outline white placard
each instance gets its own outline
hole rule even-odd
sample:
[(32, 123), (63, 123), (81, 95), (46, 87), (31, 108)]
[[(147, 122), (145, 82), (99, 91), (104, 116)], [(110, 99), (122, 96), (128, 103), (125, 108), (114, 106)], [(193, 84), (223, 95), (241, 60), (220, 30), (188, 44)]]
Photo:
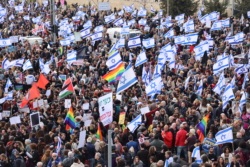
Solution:
[(110, 10), (111, 9), (110, 2), (99, 2), (98, 5), (98, 11), (103, 11)]
[(11, 117), (10, 119), (10, 123), (11, 125), (21, 123), (20, 116), (14, 116), (16, 117)]
[(141, 144), (145, 142), (145, 139), (140, 137), (138, 140), (139, 142), (139, 144)]
[(89, 103), (85, 103), (82, 105), (82, 109), (85, 110), (89, 110)]
[(38, 103), (39, 102), (35, 101), (33, 103), (33, 108), (37, 108), (38, 107)]
[(149, 106), (142, 108), (141, 109), (140, 108), (141, 114), (145, 114), (151, 111), (149, 109), (148, 107)]
[(80, 134), (79, 142), (78, 147), (78, 149), (84, 147), (85, 143), (86, 133), (86, 131), (81, 131)]
[(116, 98), (116, 99), (122, 101), (122, 95), (118, 95), (117, 93)]
[(89, 127), (92, 121), (93, 120), (86, 120), (85, 122), (84, 120), (84, 125), (85, 127)]
[(112, 123), (113, 119), (113, 108), (112, 93), (110, 93), (108, 94), (103, 96), (98, 99), (99, 108), (100, 118), (100, 119), (104, 126), (108, 125), (108, 124)]
[(2, 117), (10, 117), (10, 111), (6, 110), (4, 110), (2, 114)]
[(46, 90), (46, 95), (47, 97), (51, 95), (51, 90)]
[(39, 100), (38, 101), (38, 106), (40, 107), (44, 105), (43, 99)]
[(11, 43), (18, 43), (18, 36), (10, 36), (10, 39)]
[(2, 120), (2, 113), (0, 113), (0, 120)]
[(51, 107), (48, 105), (48, 100), (44, 100), (44, 106), (47, 108)]
[[(30, 113), (30, 110), (28, 106), (27, 105), (22, 108), (17, 109), (21, 112)], [(33, 106), (33, 108), (34, 108), (34, 107)]]
[(66, 108), (70, 108), (71, 104), (71, 99), (65, 99), (65, 105), (64, 103), (65, 107)]
[(89, 120), (89, 119), (91, 115), (91, 113), (85, 113), (83, 116), (83, 121)]

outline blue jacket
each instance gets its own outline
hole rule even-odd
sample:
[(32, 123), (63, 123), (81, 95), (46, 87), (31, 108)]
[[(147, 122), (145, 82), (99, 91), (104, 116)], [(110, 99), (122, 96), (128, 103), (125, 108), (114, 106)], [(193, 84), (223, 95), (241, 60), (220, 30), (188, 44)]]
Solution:
[(136, 154), (138, 151), (138, 147), (139, 149), (138, 143), (134, 141), (131, 141), (126, 144), (126, 145), (129, 150), (133, 145), (135, 152)]
[(56, 159), (55, 164), (52, 164), (53, 159), (51, 158), (47, 166), (48, 167), (52, 167), (53, 165), (57, 165), (60, 161), (61, 163), (61, 158), (60, 157), (56, 157), (58, 158)]
[(90, 159), (94, 158), (96, 152), (95, 147), (92, 143), (87, 143), (86, 145), (88, 152), (88, 159)]

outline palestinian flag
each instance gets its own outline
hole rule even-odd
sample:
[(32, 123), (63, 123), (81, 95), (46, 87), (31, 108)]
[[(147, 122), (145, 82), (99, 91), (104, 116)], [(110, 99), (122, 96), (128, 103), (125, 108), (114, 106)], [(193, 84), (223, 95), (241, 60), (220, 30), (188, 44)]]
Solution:
[(62, 90), (59, 94), (59, 98), (61, 99), (73, 93), (74, 91), (73, 85), (70, 78), (68, 78), (64, 83), (62, 87)]

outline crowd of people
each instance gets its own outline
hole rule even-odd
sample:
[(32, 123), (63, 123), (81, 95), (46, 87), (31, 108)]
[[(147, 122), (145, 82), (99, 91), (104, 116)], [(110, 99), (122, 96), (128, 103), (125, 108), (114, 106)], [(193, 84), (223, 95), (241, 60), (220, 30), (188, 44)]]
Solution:
[[(174, 38), (163, 37), (170, 29), (174, 29), (174, 36), (185, 35), (184, 25), (174, 19), (170, 19), (171, 27), (161, 26), (162, 19), (169, 17), (165, 15), (161, 16), (153, 14), (143, 17), (147, 21), (146, 26), (138, 23), (141, 18), (135, 16), (130, 12), (118, 7), (110, 11), (96, 11), (94, 5), (67, 5), (67, 1), (58, 1), (55, 5), (56, 24), (59, 25), (62, 20), (68, 19), (70, 32), (80, 32), (90, 19), (92, 23), (91, 33), (94, 32), (95, 27), (103, 25), (102, 39), (92, 43), (91, 38), (85, 38), (64, 47), (59, 41), (65, 39), (65, 35), (60, 32), (56, 33), (56, 42), (54, 42), (50, 30), (50, 2), (40, 4), (36, 2), (30, 3), (26, 1), (17, 2), (11, 0), (5, 5), (5, 1), (1, 1), (0, 18), (1, 38), (6, 39), (16, 35), (20, 38), (10, 46), (0, 47), (0, 60), (3, 64), (0, 73), (1, 120), (0, 125), (0, 167), (105, 167), (182, 167), (186, 166), (195, 167), (250, 167), (250, 133), (249, 129), (250, 119), (250, 107), (247, 101), (250, 93), (250, 89), (248, 68), (250, 40), (249, 31), (249, 19), (233, 18), (233, 32), (230, 27), (215, 31), (211, 31), (199, 19), (197, 15), (184, 17), (184, 23), (193, 18), (195, 32), (199, 33), (197, 43), (193, 45), (184, 45), (176, 44)], [(125, 46), (118, 49), (125, 67), (132, 66), (138, 81), (121, 93), (121, 99), (116, 95), (118, 80), (111, 84), (102, 77), (110, 71), (106, 63), (113, 45), (112, 38), (107, 32), (108, 28), (117, 27), (113, 22), (105, 23), (105, 16), (115, 13), (116, 20), (121, 17), (126, 23), (135, 18), (135, 23), (130, 25), (130, 29), (137, 29), (140, 33), (140, 40), (151, 38), (155, 38), (155, 46), (147, 49), (140, 47), (130, 48), (128, 44), (129, 39), (125, 38)], [(147, 79), (153, 80), (155, 70), (163, 47), (168, 44), (176, 48), (174, 69), (165, 60), (160, 74), (163, 85), (160, 91), (149, 98), (146, 91), (148, 84), (144, 79), (143, 70), (147, 70)], [(213, 74), (213, 66), (222, 55), (228, 57), (232, 55), (234, 65), (224, 69), (225, 85), (231, 84), (234, 78), (233, 89), (234, 99), (230, 99), (224, 108), (223, 96), (213, 91), (221, 76)], [(48, 71), (44, 75), (49, 81), (45, 90), (39, 88), (40, 97), (29, 101), (25, 109), (20, 108), (20, 103), (28, 96), (32, 96), (28, 92), (34, 83), (38, 81), (39, 77), (42, 72), (40, 59), (44, 63), (49, 62)], [(109, 93), (113, 93), (113, 122), (104, 127), (99, 115), (98, 98)], [(232, 126), (233, 136), (233, 142), (225, 143), (216, 145), (216, 133)], [(66, 131), (65, 118), (69, 110), (65, 104), (65, 99), (70, 99), (73, 110), (76, 128)], [(83, 54), (80, 64), (67, 63), (67, 52), (77, 50), (84, 46), (86, 50)], [(74, 92), (63, 99), (58, 98), (63, 88), (65, 79), (61, 79), (61, 75), (71, 78), (74, 88)], [(202, 60), (196, 59), (195, 46), (209, 39), (213, 39), (213, 45), (204, 53)], [(25, 63), (29, 59), (33, 67), (26, 70), (18, 65), (5, 69), (5, 60), (12, 61), (23, 58)], [(142, 113), (140, 109), (147, 106), (150, 112), (142, 115), (141, 125), (133, 132), (126, 126)], [(196, 125), (205, 117), (208, 117), (204, 139), (200, 137)], [(243, 41), (234, 45), (228, 43), (227, 38), (241, 32), (245, 33)], [(143, 49), (146, 53), (147, 61), (142, 65), (135, 67), (136, 59)], [(40, 113), (40, 124), (34, 127), (31, 126), (30, 113)], [(235, 70), (238, 64), (244, 64), (247, 68), (247, 72), (239, 74)], [(42, 42), (37, 40), (32, 42), (25, 36), (38, 36), (42, 38)], [(11, 123), (10, 118), (17, 116), (21, 117), (21, 123)], [(108, 155), (107, 146), (108, 140), (112, 140), (112, 154)], [(82, 10), (85, 15), (75, 22), (73, 18)], [(80, 141), (80, 132), (86, 130), (86, 141)], [(126, 113), (124, 123), (119, 125), (119, 119), (122, 112)], [(200, 151), (200, 158), (191, 155), (197, 147)], [(34, 29), (41, 25), (44, 25), (43, 31), (34, 33)], [(22, 12), (15, 10), (15, 6), (23, 6)], [(38, 100), (43, 100), (44, 105), (34, 105)], [(240, 101), (245, 94), (246, 102), (242, 105)], [(107, 137), (109, 130), (113, 130), (111, 139)], [(86, 127), (84, 122), (91, 119), (91, 124)], [(78, 148), (79, 142), (85, 142), (84, 147)], [(196, 93), (201, 84), (203, 88), (201, 93)], [(108, 164), (108, 160), (111, 155), (112, 157), (112, 164)], [(90, 108), (81, 107), (88, 102)], [(97, 132), (100, 126), (102, 139)], [(41, 16), (39, 23), (33, 19)], [(9, 79), (13, 85), (6, 87)], [(15, 51), (10, 51), (8, 47), (15, 47)], [(7, 13), (2, 13), (2, 9), (6, 9)], [(9, 100), (9, 92), (13, 94)], [(228, 18), (218, 18), (223, 21)], [(122, 10), (122, 14), (117, 16)], [(28, 19), (23, 18), (28, 15)], [(5, 112), (10, 111), (9, 115)]]

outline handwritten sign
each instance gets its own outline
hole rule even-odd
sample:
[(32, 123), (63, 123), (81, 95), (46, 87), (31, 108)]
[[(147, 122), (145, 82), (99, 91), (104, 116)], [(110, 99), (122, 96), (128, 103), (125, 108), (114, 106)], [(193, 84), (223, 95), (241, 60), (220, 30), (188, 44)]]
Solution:
[(126, 113), (125, 112), (121, 112), (119, 116), (119, 124), (122, 124), (120, 125), (124, 124), (125, 118)]
[(10, 117), (10, 111), (4, 110), (2, 114), (2, 117)]
[(17, 47), (15, 46), (11, 46), (9, 47), (8, 48), (8, 52), (13, 52), (17, 50)]
[(111, 9), (110, 2), (102, 2), (98, 3), (98, 9), (99, 11), (103, 11), (110, 10)]

